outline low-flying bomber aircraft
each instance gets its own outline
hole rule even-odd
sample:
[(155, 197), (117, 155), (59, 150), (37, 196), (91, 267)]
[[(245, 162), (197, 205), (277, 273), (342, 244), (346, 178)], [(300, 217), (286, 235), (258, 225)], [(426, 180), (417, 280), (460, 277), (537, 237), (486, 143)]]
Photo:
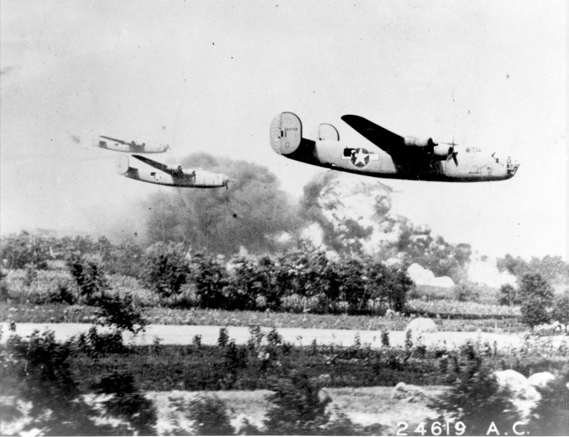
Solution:
[[(132, 153), (163, 153), (167, 151), (170, 147), (169, 145), (148, 145), (144, 143), (138, 144), (132, 140), (130, 143), (122, 140), (109, 137), (105, 136), (101, 136), (104, 140), (99, 140), (98, 144), (97, 146), (104, 149), (121, 152)], [(109, 140), (111, 142), (105, 141), (105, 140)]]
[(466, 182), (498, 181), (513, 178), (520, 164), (509, 157), (504, 160), (498, 158), (495, 153), (491, 155), (482, 153), (477, 147), (468, 147), (459, 155), (454, 143), (437, 143), (431, 138), (403, 137), (389, 131), (360, 116), (354, 115), (345, 115), (340, 118), (374, 145), (355, 147), (341, 143), (337, 129), (329, 124), (320, 124), (317, 141), (304, 138), (302, 134), (302, 124), (298, 116), (290, 112), (283, 112), (274, 118), (270, 127), (270, 143), (275, 152), (291, 159), (331, 169), (376, 177), (427, 181)]
[(209, 188), (228, 187), (230, 179), (225, 175), (200, 169), (184, 169), (180, 166), (175, 167), (171, 167), (142, 156), (132, 155), (135, 158), (156, 169), (157, 170), (133, 168), (129, 164), (129, 159), (127, 155), (119, 157), (116, 168), (118, 174), (123, 175), (128, 178), (150, 183), (177, 187), (196, 188)]

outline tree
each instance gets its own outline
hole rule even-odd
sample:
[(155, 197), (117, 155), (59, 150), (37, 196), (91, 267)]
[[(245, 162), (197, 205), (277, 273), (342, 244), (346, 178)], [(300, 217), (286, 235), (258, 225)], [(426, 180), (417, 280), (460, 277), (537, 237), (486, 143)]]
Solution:
[(475, 288), (473, 284), (465, 283), (467, 282), (463, 282), (459, 284), (456, 284), (453, 288), (453, 292), (456, 300), (460, 302), (472, 301), (477, 302), (479, 299), (479, 292)]
[(538, 273), (528, 273), (523, 276), (520, 286), (520, 291), (521, 299), (525, 299), (529, 297), (536, 298), (542, 300), (547, 304), (551, 304), (554, 294), (553, 290), (549, 283)]
[(499, 301), (500, 305), (505, 305), (512, 306), (520, 303), (519, 296), (514, 287), (510, 284), (503, 284), (500, 288), (500, 297)]
[(197, 253), (192, 258), (190, 278), (195, 286), (195, 290), (200, 308), (211, 308), (215, 309), (224, 308), (227, 302), (223, 290), (228, 285), (227, 274), (225, 266), (212, 256), (202, 253)]
[(522, 322), (527, 324), (532, 327), (549, 322), (550, 318), (548, 310), (552, 303), (553, 299), (553, 289), (545, 279), (538, 273), (534, 274), (528, 273), (523, 276), (520, 286), (520, 296), (522, 303), (521, 309), (522, 317)]
[(47, 261), (50, 257), (48, 237), (36, 235), (23, 231), (19, 234), (14, 234), (3, 237), (0, 241), (0, 253), (1, 259), (6, 260), (6, 267), (10, 269), (22, 269), (29, 265), (33, 265), (37, 269), (47, 269)]
[(99, 264), (99, 263), (84, 256), (72, 254), (67, 257), (67, 265), (72, 276), (79, 287), (82, 298), (87, 305), (95, 305), (100, 299), (102, 295), (109, 285)]
[(159, 242), (151, 246), (146, 250), (145, 261), (146, 272), (144, 276), (145, 283), (162, 297), (167, 298), (180, 293), (182, 285), (186, 283), (189, 272), (189, 263), (185, 256), (185, 252), (181, 243), (166, 243)]
[(557, 296), (554, 301), (552, 316), (553, 320), (557, 321), (563, 325), (567, 333), (567, 325), (569, 325), (569, 289), (566, 289), (564, 294)]

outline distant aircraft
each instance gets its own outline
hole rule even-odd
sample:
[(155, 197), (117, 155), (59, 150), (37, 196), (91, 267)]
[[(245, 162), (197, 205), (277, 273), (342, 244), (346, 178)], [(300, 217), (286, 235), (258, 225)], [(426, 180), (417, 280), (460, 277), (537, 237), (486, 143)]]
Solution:
[(437, 143), (430, 138), (403, 137), (389, 131), (360, 116), (354, 115), (345, 115), (340, 118), (373, 144), (362, 147), (353, 147), (341, 143), (337, 129), (329, 124), (320, 124), (318, 138), (316, 142), (302, 137), (302, 124), (298, 116), (290, 112), (283, 112), (274, 118), (270, 127), (270, 143), (275, 152), (291, 159), (314, 165), (341, 171), (382, 178), (453, 182), (474, 182), (507, 180), (513, 177), (520, 164), (509, 157), (504, 160), (498, 158), (495, 153), (491, 155), (484, 154), (476, 147), (468, 147), (459, 155), (454, 143)]
[(103, 140), (99, 140), (98, 147), (109, 150), (121, 152), (134, 153), (163, 153), (167, 151), (170, 147), (169, 145), (147, 145), (144, 143), (138, 144), (133, 141), (129, 143), (125, 141), (105, 136), (100, 137), (106, 140), (113, 141), (109, 143)]
[(128, 178), (150, 183), (177, 187), (196, 188), (213, 188), (224, 187), (228, 188), (228, 184), (232, 181), (225, 175), (200, 169), (184, 169), (180, 166), (176, 167), (171, 167), (142, 156), (132, 155), (135, 158), (158, 170), (145, 169), (141, 169), (130, 167), (128, 156), (121, 156), (117, 161), (117, 173)]

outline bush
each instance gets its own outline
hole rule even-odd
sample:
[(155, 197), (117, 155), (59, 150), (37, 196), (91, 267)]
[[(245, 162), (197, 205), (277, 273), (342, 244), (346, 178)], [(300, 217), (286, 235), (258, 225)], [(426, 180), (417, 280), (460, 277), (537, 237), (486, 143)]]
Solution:
[(320, 388), (305, 375), (295, 375), (290, 379), (279, 380), (271, 389), (275, 392), (268, 396), (268, 400), (272, 405), (266, 413), (265, 425), (267, 433), (273, 435), (295, 435), (318, 434), (322, 427), (330, 421), (330, 413), (326, 409), (331, 400), (328, 396), (321, 398), (319, 394)]
[(175, 413), (181, 414), (186, 419), (193, 422), (190, 430), (182, 426), (176, 414), (170, 414), (170, 421), (175, 428), (171, 434), (180, 435), (187, 435), (189, 431), (193, 431), (196, 435), (232, 435), (234, 431), (227, 413), (227, 408), (223, 401), (216, 397), (199, 396), (189, 401), (179, 397), (170, 397), (169, 399)]
[[(10, 337), (5, 346), (1, 346), (0, 361), (0, 378), (3, 382), (3, 395), (15, 397), (11, 412), (14, 418), (18, 401), (31, 402), (31, 408), (28, 413), (31, 420), (25, 423), (23, 431), (38, 429), (45, 435), (118, 435), (128, 433), (129, 425), (116, 427), (100, 423), (100, 413), (86, 402), (71, 370), (71, 361), (73, 357), (73, 342), (60, 344), (55, 341), (53, 332), (47, 331), (40, 335), (36, 330), (27, 341), (18, 336)], [(133, 402), (131, 395), (135, 392), (131, 383), (131, 389), (119, 400), (108, 400), (106, 416), (132, 421), (134, 428), (139, 429), (136, 412), (129, 416), (124, 414), (123, 406), (129, 405), (130, 411), (138, 410), (140, 403)], [(98, 391), (103, 394), (116, 394), (124, 385), (118, 387), (113, 384), (106, 384)], [(146, 424), (154, 419), (152, 415), (146, 414)]]
[(441, 416), (438, 421), (461, 421), (466, 425), (468, 435), (486, 435), (491, 422), (494, 422), (498, 429), (511, 429), (512, 425), (519, 419), (516, 408), (512, 402), (512, 396), (509, 390), (500, 387), (490, 368), (484, 364), (480, 353), (473, 344), (469, 343), (460, 350), (465, 362), (461, 363), (455, 355), (453, 359), (453, 373), (451, 377), (454, 381), (450, 390), (437, 398), (428, 406), (437, 410)]
[(531, 417), (528, 432), (532, 435), (566, 435), (569, 428), (568, 402), (569, 390), (567, 385), (569, 382), (569, 368), (566, 368), (557, 378), (549, 383), (546, 387), (537, 389), (541, 396), (541, 399), (531, 413)]
[(84, 333), (79, 334), (76, 338), (75, 343), (79, 351), (83, 352), (92, 357), (96, 357), (100, 354), (124, 353), (126, 350), (122, 340), (122, 334), (117, 331), (110, 333), (99, 333), (93, 325), (86, 334)]
[(99, 383), (94, 385), (95, 393), (105, 395), (111, 395), (111, 397), (103, 401), (102, 405), (105, 411), (105, 415), (110, 416), (125, 421), (128, 425), (116, 430), (117, 434), (121, 434), (125, 435), (130, 434), (134, 431), (139, 435), (156, 435), (157, 412), (153, 402), (145, 397), (137, 388), (132, 375), (125, 373), (114, 372), (114, 373), (101, 379)]

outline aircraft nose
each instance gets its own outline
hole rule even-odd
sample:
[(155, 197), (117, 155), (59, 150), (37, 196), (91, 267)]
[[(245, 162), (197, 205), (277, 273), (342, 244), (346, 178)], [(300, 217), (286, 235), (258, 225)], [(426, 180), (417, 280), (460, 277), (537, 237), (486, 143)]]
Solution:
[(513, 158), (509, 156), (508, 155), (507, 162), (507, 172), (510, 177), (513, 177), (518, 169), (520, 165), (520, 162)]

